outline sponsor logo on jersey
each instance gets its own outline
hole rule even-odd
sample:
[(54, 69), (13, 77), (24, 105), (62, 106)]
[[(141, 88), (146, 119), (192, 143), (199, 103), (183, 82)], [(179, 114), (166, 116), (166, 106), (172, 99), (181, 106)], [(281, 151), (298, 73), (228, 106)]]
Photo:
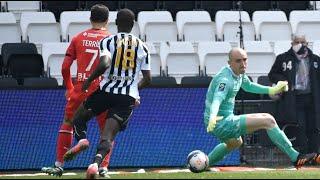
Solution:
[(130, 80), (130, 82), (133, 78), (130, 76), (122, 76), (124, 77), (120, 76), (110, 75), (109, 74), (108, 79), (115, 81), (118, 80), (122, 81), (120, 80)]
[(218, 91), (224, 91), (226, 84), (224, 83), (220, 83), (218, 89)]

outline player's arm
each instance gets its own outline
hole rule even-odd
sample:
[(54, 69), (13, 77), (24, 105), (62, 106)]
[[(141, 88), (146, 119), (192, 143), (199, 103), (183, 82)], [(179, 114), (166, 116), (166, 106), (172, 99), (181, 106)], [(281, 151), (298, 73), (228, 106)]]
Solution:
[(62, 66), (61, 71), (63, 78), (64, 81), (66, 86), (67, 91), (66, 93), (66, 97), (70, 95), (70, 94), (73, 90), (74, 87), (73, 84), (71, 76), (70, 68), (73, 62), (76, 58), (76, 54), (75, 41), (73, 38), (66, 52), (64, 60)]
[(92, 82), (93, 81), (97, 78), (103, 74), (110, 65), (111, 63), (110, 53), (109, 51), (109, 55), (104, 55), (100, 57), (100, 61), (97, 67), (88, 78), (84, 83), (82, 87), (82, 91), (86, 91), (90, 86)]
[(141, 71), (143, 75), (143, 78), (139, 81), (138, 86), (138, 88), (139, 90), (148, 86), (151, 84), (151, 62), (150, 62), (151, 60), (149, 52), (147, 47), (143, 44), (141, 50), (144, 55), (142, 59), (142, 62)]
[[(142, 59), (141, 70), (143, 77), (139, 82), (138, 85), (138, 90), (140, 90), (150, 85), (151, 83), (152, 78), (151, 77), (151, 67), (150, 62), (151, 60), (149, 52), (147, 46), (146, 46), (140, 41), (142, 45), (138, 50), (139, 55), (140, 53), (143, 54)], [(135, 103), (135, 107), (136, 106), (140, 105), (140, 99), (136, 99)]]
[(151, 83), (151, 71), (149, 70), (142, 70), (141, 73), (142, 71), (143, 78), (139, 81), (138, 86), (138, 88), (139, 90), (144, 88), (150, 85)]
[(208, 91), (210, 92), (208, 93), (212, 93), (212, 99), (213, 97), (212, 103), (210, 109), (210, 116), (207, 128), (207, 132), (211, 132), (215, 127), (216, 123), (223, 118), (222, 116), (218, 116), (219, 109), (222, 102), (226, 97), (230, 88), (228, 84), (228, 80), (223, 78), (219, 82), (218, 80), (218, 84), (214, 89), (214, 87), (213, 83), (211, 83)]
[(288, 82), (286, 81), (278, 81), (277, 85), (273, 87), (261, 85), (253, 82), (249, 79), (247, 75), (244, 75), (243, 80), (241, 87), (247, 92), (249, 92), (259, 94), (268, 94), (272, 95), (280, 93), (286, 91), (288, 91)]
[(104, 73), (109, 66), (110, 66), (111, 62), (111, 54), (109, 50), (103, 46), (104, 43), (106, 39), (103, 39), (100, 43), (99, 47), (100, 59), (99, 63), (97, 67), (83, 84), (82, 89), (82, 91), (87, 91), (87, 90), (90, 86), (92, 82), (93, 81)]

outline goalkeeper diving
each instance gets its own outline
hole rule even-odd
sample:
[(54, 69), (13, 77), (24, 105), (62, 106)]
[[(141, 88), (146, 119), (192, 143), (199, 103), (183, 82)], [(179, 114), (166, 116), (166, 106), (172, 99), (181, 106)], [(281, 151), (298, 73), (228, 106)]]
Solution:
[(251, 81), (245, 73), (247, 67), (248, 59), (246, 51), (240, 48), (232, 48), (229, 54), (228, 66), (223, 67), (213, 78), (209, 86), (206, 96), (204, 118), (204, 123), (208, 133), (217, 137), (221, 143), (216, 146), (208, 155), (209, 159), (209, 165), (212, 166), (224, 158), (231, 151), (241, 146), (243, 142), (241, 136), (264, 128), (272, 142), (283, 152), (288, 155), (292, 163), (297, 169), (307, 163), (314, 161), (319, 163), (320, 157), (317, 153), (302, 154), (293, 148), (291, 143), (283, 131), (279, 127), (273, 116), (267, 113), (258, 113), (238, 115), (234, 115), (235, 98), (240, 88), (247, 92), (259, 94), (265, 94), (274, 95), (288, 91), (288, 81), (280, 81), (273, 87), (260, 85)]

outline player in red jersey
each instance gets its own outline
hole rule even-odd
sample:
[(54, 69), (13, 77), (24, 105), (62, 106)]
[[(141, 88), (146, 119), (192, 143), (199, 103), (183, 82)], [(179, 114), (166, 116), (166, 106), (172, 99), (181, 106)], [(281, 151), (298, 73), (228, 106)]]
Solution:
[[(99, 44), (100, 40), (110, 35), (106, 28), (108, 21), (109, 11), (107, 7), (100, 4), (92, 6), (90, 19), (92, 26), (92, 28), (77, 34), (72, 40), (67, 50), (62, 67), (62, 74), (66, 87), (66, 92), (65, 94), (67, 101), (63, 123), (60, 128), (57, 141), (56, 154), (56, 161), (53, 167), (45, 167), (41, 170), (50, 175), (62, 176), (64, 160), (64, 155), (70, 148), (72, 144), (73, 134), (73, 125), (72, 118), (79, 105), (99, 87), (101, 77), (92, 83), (92, 84), (88, 89), (88, 93), (82, 93), (81, 88), (83, 83), (90, 75), (99, 63)], [(102, 167), (99, 171), (100, 176), (105, 177), (107, 176), (107, 169), (111, 152), (111, 150), (102, 163)], [(100, 131), (102, 133), (105, 123), (107, 112), (103, 112), (97, 116), (97, 119)], [(75, 84), (74, 85), (71, 78), (70, 67), (75, 59), (77, 63), (77, 75)], [(89, 146), (89, 142), (87, 140), (82, 147), (84, 149)]]

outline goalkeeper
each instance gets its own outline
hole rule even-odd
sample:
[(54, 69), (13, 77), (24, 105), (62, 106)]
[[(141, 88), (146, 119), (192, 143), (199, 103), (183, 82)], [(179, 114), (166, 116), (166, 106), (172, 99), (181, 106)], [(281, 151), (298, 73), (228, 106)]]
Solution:
[(245, 72), (247, 66), (248, 60), (246, 51), (240, 48), (233, 48), (229, 53), (229, 66), (224, 67), (215, 75), (210, 84), (207, 92), (205, 104), (204, 121), (208, 133), (219, 138), (220, 142), (209, 154), (209, 165), (212, 166), (224, 158), (229, 152), (241, 146), (242, 142), (241, 135), (247, 134), (264, 128), (272, 142), (283, 152), (287, 154), (295, 167), (298, 168), (311, 161), (319, 161), (320, 157), (316, 153), (302, 154), (296, 151), (287, 137), (279, 128), (273, 116), (267, 113), (261, 113), (238, 115), (233, 114), (235, 98), (240, 88), (241, 88), (248, 92), (260, 94), (267, 94), (274, 95), (288, 90), (287, 81), (279, 81), (275, 87), (264, 86), (251, 82)]

